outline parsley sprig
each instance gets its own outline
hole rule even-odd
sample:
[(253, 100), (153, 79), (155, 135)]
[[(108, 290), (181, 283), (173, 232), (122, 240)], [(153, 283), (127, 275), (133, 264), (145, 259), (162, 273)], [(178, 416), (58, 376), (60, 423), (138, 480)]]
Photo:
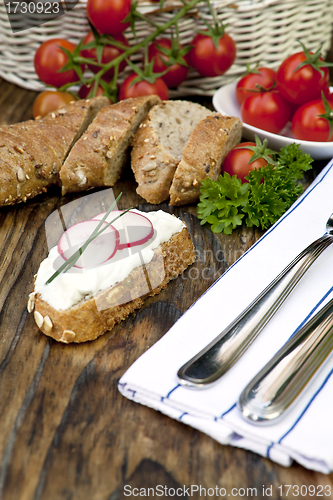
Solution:
[(313, 159), (308, 154), (303, 152), (297, 144), (293, 143), (282, 148), (276, 156), (274, 164), (268, 163), (265, 167), (250, 171), (246, 178), (248, 182), (243, 183), (235, 175), (231, 176), (227, 173), (221, 174), (216, 182), (208, 178), (202, 182), (200, 188), (201, 194), (197, 209), (198, 216), (202, 225), (206, 223), (211, 224), (211, 230), (215, 233), (231, 234), (233, 230), (244, 223), (249, 227), (255, 226), (265, 230), (276, 222), (295, 201), (304, 190), (300, 182), (304, 172), (312, 168)]

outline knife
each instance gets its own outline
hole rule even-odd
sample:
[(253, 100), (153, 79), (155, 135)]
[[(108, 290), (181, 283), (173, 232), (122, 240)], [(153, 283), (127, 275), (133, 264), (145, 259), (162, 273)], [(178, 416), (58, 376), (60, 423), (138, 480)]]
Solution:
[(323, 365), (333, 348), (333, 298), (322, 309), (299, 330), (295, 333), (267, 364), (249, 383), (239, 397), (238, 406), (244, 418), (252, 423), (268, 423), (273, 422), (280, 417), (296, 403), (313, 377)]

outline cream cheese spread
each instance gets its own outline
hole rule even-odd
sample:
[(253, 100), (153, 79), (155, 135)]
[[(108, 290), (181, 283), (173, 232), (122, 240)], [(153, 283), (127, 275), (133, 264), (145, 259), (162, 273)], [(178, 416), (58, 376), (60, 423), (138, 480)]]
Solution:
[[(68, 271), (59, 275), (50, 283), (46, 285), (46, 281), (51, 277), (64, 261), (60, 255), (56, 246), (51, 249), (47, 258), (42, 261), (35, 280), (35, 292), (40, 294), (43, 300), (57, 310), (66, 310), (85, 298), (93, 296), (98, 292), (106, 289), (125, 279), (133, 269), (151, 261), (154, 255), (154, 249), (166, 242), (175, 234), (181, 232), (185, 225), (181, 220), (174, 216), (161, 210), (149, 213), (132, 210), (143, 215), (151, 221), (154, 229), (154, 237), (142, 247), (140, 251), (128, 249), (118, 250), (114, 258), (98, 267), (81, 269), (73, 267)], [(113, 225), (117, 228), (121, 225), (121, 216)], [(58, 260), (63, 261), (57, 265)]]

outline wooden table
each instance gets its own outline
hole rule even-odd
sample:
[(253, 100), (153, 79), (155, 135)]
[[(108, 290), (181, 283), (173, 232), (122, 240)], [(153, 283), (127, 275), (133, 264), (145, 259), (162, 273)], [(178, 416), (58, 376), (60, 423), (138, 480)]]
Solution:
[[(113, 500), (125, 498), (124, 485), (140, 488), (153, 488), (160, 485), (172, 488), (196, 485), (206, 488), (225, 488), (233, 498), (269, 498), (263, 494), (263, 486), (272, 490), (272, 499), (291, 498), (279, 495), (278, 485), (331, 485), (333, 491), (333, 477), (307, 470), (296, 464), (289, 468), (284, 468), (251, 452), (219, 444), (204, 434), (148, 408), (127, 400), (117, 390), (118, 380), (130, 365), (166, 332), (179, 317), (235, 259), (251, 246), (260, 235), (259, 231), (241, 229), (231, 236), (213, 235), (210, 230), (199, 226), (194, 207), (184, 207), (181, 211), (189, 214), (192, 234), (197, 250), (197, 267), (210, 269), (203, 280), (176, 279), (158, 296), (147, 300), (141, 310), (95, 341), (79, 345), (64, 345), (51, 340), (39, 331), (32, 316), (26, 309), (27, 297), (32, 288), (32, 280), (40, 262), (47, 254), (44, 226), (45, 219), (54, 209), (76, 197), (61, 197), (58, 188), (23, 205), (0, 209), (0, 332), (1, 336), (0, 363), (0, 500)], [(31, 109), (35, 94), (2, 81), (0, 85), (0, 123), (13, 123), (31, 118)], [(135, 192), (135, 183), (129, 168), (114, 188), (115, 193), (124, 192), (119, 204), (120, 208), (144, 202)], [(214, 257), (221, 248), (226, 261)], [(213, 250), (205, 255), (204, 248)], [(192, 498), (206, 498), (197, 494)]]

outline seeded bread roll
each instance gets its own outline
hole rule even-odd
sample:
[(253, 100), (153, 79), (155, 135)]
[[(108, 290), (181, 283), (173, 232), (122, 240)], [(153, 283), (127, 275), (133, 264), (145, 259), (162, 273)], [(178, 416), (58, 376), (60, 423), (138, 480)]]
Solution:
[(170, 205), (181, 205), (193, 203), (199, 201), (200, 191), (200, 182), (208, 177), (216, 181), (221, 171), (221, 166), (226, 156), (231, 149), (241, 141), (242, 123), (238, 118), (227, 116), (223, 116), (218, 113), (214, 113), (203, 120), (198, 124), (192, 133), (183, 151), (182, 158), (176, 170), (170, 190)]
[(78, 101), (74, 101), (60, 109), (38, 120), (30, 120), (26, 122), (0, 127), (0, 157), (3, 167), (0, 171), (0, 206), (23, 202), (44, 191), (53, 184), (59, 184), (59, 172), (68, 153), (75, 142), (79, 138), (102, 107), (109, 104), (109, 100), (103, 96), (97, 98)]
[(186, 101), (171, 101), (166, 101), (155, 107), (148, 113), (147, 117), (140, 126), (132, 141), (131, 166), (138, 184), (137, 193), (150, 203), (158, 204), (169, 198), (169, 191), (174, 174), (182, 155), (183, 149), (188, 140), (191, 133), (198, 123), (213, 112), (198, 104)]
[[(43, 333), (63, 343), (80, 342), (92, 340), (112, 329), (115, 324), (123, 320), (136, 309), (141, 307), (147, 297), (156, 295), (167, 286), (168, 282), (183, 272), (195, 259), (194, 248), (188, 231), (186, 227), (179, 232), (175, 234), (167, 241), (155, 249), (153, 258), (147, 265), (134, 268), (128, 276), (122, 281), (92, 297), (82, 300), (75, 305), (65, 310), (57, 310), (42, 299), (41, 295), (33, 291), (29, 296), (28, 305), (28, 311), (33, 312), (36, 323)], [(161, 267), (164, 273), (164, 279), (160, 280), (161, 272)]]
[(125, 165), (131, 138), (150, 109), (161, 101), (158, 96), (152, 95), (124, 100), (101, 110), (79, 141), (75, 144), (61, 170), (60, 176), (62, 184), (62, 193), (81, 191), (92, 187), (113, 186), (119, 178)]

